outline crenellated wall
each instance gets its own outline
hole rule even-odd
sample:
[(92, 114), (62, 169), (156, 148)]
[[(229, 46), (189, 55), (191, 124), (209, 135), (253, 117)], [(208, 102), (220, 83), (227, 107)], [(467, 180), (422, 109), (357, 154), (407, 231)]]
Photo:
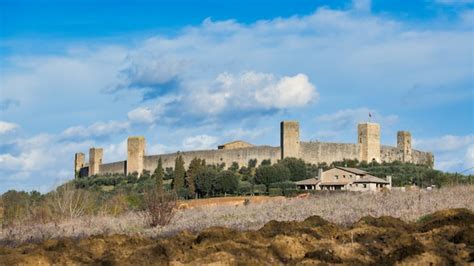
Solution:
[[(225, 163), (226, 167), (230, 167), (233, 162), (237, 162), (241, 166), (247, 166), (249, 159), (255, 159), (259, 162), (266, 159), (271, 159), (272, 162), (277, 162), (281, 156), (279, 147), (263, 146), (254, 146), (254, 147), (227, 150), (223, 149), (217, 150), (188, 151), (179, 153), (183, 158), (187, 167), (190, 162), (193, 158), (197, 158), (204, 159), (207, 164), (218, 164)], [(179, 155), (175, 152), (170, 154), (145, 156), (144, 161), (144, 170), (155, 170), (159, 158), (162, 158), (163, 168), (170, 167), (174, 168), (175, 158)]]
[(359, 153), (359, 149), (357, 144), (339, 143), (312, 142), (311, 142), (301, 142), (300, 147), (300, 158), (306, 162), (315, 164), (319, 163), (324, 162), (330, 163), (336, 161), (341, 161), (344, 159), (358, 159)]
[(157, 155), (145, 155), (145, 149), (146, 143), (144, 137), (128, 137), (127, 160), (112, 163), (102, 164), (102, 148), (90, 148), (89, 164), (85, 163), (84, 155), (80, 153), (75, 154), (74, 168), (79, 177), (97, 174), (114, 173), (131, 173), (136, 172), (140, 174), (143, 170), (154, 171), (161, 156), (164, 168), (174, 168), (175, 160), (178, 155), (182, 155), (186, 168), (193, 158), (204, 159), (207, 164), (225, 164), (225, 168), (231, 166), (233, 162), (237, 162), (240, 166), (247, 166), (249, 160), (256, 159), (257, 163), (269, 159), (274, 163), (285, 157), (298, 157), (309, 163), (316, 164), (324, 162), (329, 164), (335, 161), (341, 161), (345, 159), (356, 159), (360, 161), (368, 159), (383, 162), (399, 161), (430, 165), (434, 165), (434, 158), (432, 153), (415, 150), (411, 149), (411, 134), (407, 131), (399, 131), (397, 135), (397, 147), (380, 145), (380, 128), (378, 124), (372, 123), (358, 124), (358, 140), (356, 144), (348, 143), (301, 142), (299, 138), (299, 123), (295, 121), (283, 121), (281, 125), (281, 144), (284, 148), (270, 146), (252, 146), (239, 148), (225, 149), (190, 151)]
[(126, 169), (127, 161), (118, 161), (120, 162), (116, 162), (103, 164), (100, 165), (100, 172), (101, 174), (105, 173), (116, 174), (122, 174), (126, 172)]

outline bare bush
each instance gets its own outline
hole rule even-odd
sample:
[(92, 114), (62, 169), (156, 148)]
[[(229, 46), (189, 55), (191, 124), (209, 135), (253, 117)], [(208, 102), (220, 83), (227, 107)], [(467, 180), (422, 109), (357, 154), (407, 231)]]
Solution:
[(76, 218), (84, 215), (88, 207), (90, 207), (92, 203), (92, 196), (90, 192), (83, 190), (77, 189), (71, 184), (67, 184), (60, 187), (55, 191), (51, 194), (51, 203), (53, 211), (61, 218)]
[(176, 208), (177, 204), (177, 195), (173, 192), (162, 192), (155, 189), (151, 189), (150, 191), (146, 192), (144, 196), (146, 207), (146, 213), (148, 217), (150, 226), (154, 227), (159, 226), (164, 226), (169, 224), (175, 213)]
[[(232, 208), (227, 205), (212, 205), (176, 210), (175, 195), (170, 203), (173, 211), (171, 217), (167, 216), (165, 225), (159, 228), (155, 227), (149, 228), (153, 220), (150, 212), (126, 212), (116, 217), (110, 215), (104, 216), (88, 216), (66, 220), (56, 223), (37, 224), (33, 226), (24, 224), (14, 227), (3, 228), (0, 232), (0, 245), (8, 243), (13, 245), (28, 241), (40, 241), (46, 238), (79, 237), (101, 234), (137, 234), (154, 237), (158, 235), (164, 236), (174, 234), (184, 230), (199, 231), (212, 226), (221, 226), (241, 230), (255, 230), (272, 220), (284, 221), (297, 220), (301, 221), (310, 216), (316, 215), (340, 225), (349, 225), (363, 217), (369, 215), (376, 217), (387, 215), (400, 218), (408, 222), (416, 221), (421, 217), (439, 210), (453, 208), (466, 208), (474, 211), (474, 186), (460, 186), (456, 187), (445, 187), (438, 190), (428, 191), (393, 191), (385, 193), (321, 193), (303, 198), (276, 198), (262, 203), (254, 202), (252, 197), (248, 197), (250, 205), (241, 204)], [(151, 204), (152, 209), (161, 210), (155, 205)], [(157, 212), (153, 212), (159, 214), (155, 217), (163, 217)]]

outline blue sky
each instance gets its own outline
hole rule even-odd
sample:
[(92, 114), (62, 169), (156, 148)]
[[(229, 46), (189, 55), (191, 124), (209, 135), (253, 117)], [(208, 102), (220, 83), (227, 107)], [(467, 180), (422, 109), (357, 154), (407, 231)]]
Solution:
[(3, 1), (0, 6), (0, 192), (15, 189), (48, 191), (59, 183), (72, 177), (74, 152), (87, 152), (90, 146), (105, 147), (104, 161), (108, 162), (125, 159), (125, 140), (128, 135), (145, 135), (149, 154), (186, 150), (215, 148), (218, 144), (235, 139), (243, 139), (256, 144), (279, 145), (279, 120), (300, 119), (302, 140), (356, 142), (356, 123), (367, 120), (369, 111), (382, 127), (382, 143), (395, 145), (397, 130), (411, 130), (415, 148), (434, 152), (437, 170), (460, 171), (474, 166), (474, 39), (473, 34), (474, 4), (473, 0), (391, 1), (198, 1), (84, 1)]

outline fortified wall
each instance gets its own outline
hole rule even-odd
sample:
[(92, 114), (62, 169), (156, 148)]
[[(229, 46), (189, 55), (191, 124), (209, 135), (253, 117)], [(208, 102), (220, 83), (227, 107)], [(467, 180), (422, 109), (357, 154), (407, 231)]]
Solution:
[(157, 165), (158, 159), (162, 159), (164, 169), (168, 167), (174, 168), (176, 156), (182, 155), (186, 168), (193, 158), (204, 159), (207, 164), (223, 164), (227, 167), (231, 166), (233, 162), (237, 162), (240, 166), (247, 166), (250, 159), (255, 159), (259, 162), (269, 159), (274, 163), (283, 158), (290, 157), (300, 158), (309, 163), (315, 164), (325, 162), (329, 164), (335, 161), (341, 161), (345, 159), (355, 159), (363, 161), (391, 162), (395, 161), (408, 162), (433, 166), (434, 158), (432, 153), (415, 150), (411, 147), (411, 134), (407, 131), (398, 131), (397, 136), (397, 147), (389, 146), (380, 144), (380, 125), (375, 123), (362, 123), (358, 125), (357, 143), (300, 142), (299, 121), (282, 121), (280, 129), (280, 146), (256, 146), (243, 141), (235, 141), (220, 145), (214, 150), (187, 151), (174, 153), (155, 155), (146, 155), (146, 142), (144, 137), (129, 137), (127, 143), (127, 160), (110, 163), (103, 163), (103, 149), (94, 147), (89, 150), (89, 163), (86, 162), (84, 153), (75, 153), (74, 169), (77, 177), (91, 176), (97, 174), (115, 173), (128, 174), (136, 172), (140, 174), (145, 170), (153, 172)]

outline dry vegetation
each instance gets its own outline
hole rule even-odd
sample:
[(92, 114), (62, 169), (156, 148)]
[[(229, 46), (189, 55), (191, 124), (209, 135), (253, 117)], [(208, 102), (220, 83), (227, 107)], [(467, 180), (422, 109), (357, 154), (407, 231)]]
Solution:
[[(178, 210), (169, 225), (153, 228), (149, 226), (149, 217), (141, 212), (129, 212), (115, 217), (110, 215), (81, 216), (77, 217), (76, 212), (65, 213), (66, 219), (54, 222), (38, 223), (25, 226), (18, 225), (2, 228), (0, 235), (0, 244), (9, 245), (14, 245), (26, 242), (35, 242), (66, 237), (79, 238), (102, 234), (122, 234), (154, 237), (161, 236), (170, 236), (185, 230), (197, 232), (216, 225), (238, 230), (255, 230), (260, 228), (266, 223), (272, 220), (281, 221), (303, 220), (310, 216), (317, 215), (340, 226), (346, 226), (355, 222), (365, 216), (393, 216), (407, 222), (416, 221), (421, 217), (439, 210), (454, 208), (466, 208), (474, 211), (474, 186), (461, 186), (459, 187), (448, 187), (432, 191), (410, 191), (406, 192), (396, 191), (384, 193), (323, 193), (309, 196), (305, 198), (275, 198), (274, 200), (253, 202), (251, 197), (249, 204), (243, 204), (243, 200), (234, 204), (196, 206), (192, 208)], [(72, 206), (76, 203), (72, 201), (68, 206)]]

